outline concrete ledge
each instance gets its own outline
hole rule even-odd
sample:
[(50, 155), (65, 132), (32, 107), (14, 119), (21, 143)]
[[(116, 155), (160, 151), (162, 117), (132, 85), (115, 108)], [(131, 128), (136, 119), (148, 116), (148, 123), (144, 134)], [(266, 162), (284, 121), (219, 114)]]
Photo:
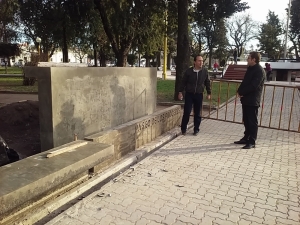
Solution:
[[(126, 165), (131, 165), (150, 154), (151, 152), (177, 136), (180, 131), (179, 125), (182, 115), (180, 106), (173, 106), (166, 109), (156, 112), (149, 116), (146, 116), (105, 131), (89, 136), (85, 140), (73, 142), (47, 151), (20, 161), (0, 168), (1, 179), (0, 188), (0, 224), (6, 225), (24, 220), (22, 224), (33, 224), (32, 220), (37, 221), (46, 216), (48, 212), (56, 210), (56, 204), (51, 201), (66, 192), (72, 192), (74, 197), (77, 193), (79, 183), (87, 181), (88, 172), (103, 171), (104, 167), (112, 166), (118, 158), (124, 160)], [(106, 179), (117, 171), (113, 167), (109, 167), (107, 174), (101, 178)], [(64, 149), (64, 153), (49, 158), (45, 158), (51, 152), (58, 153), (55, 151)], [(25, 221), (24, 216), (31, 214), (32, 219)], [(156, 139), (156, 145), (150, 142)], [(64, 199), (71, 200), (71, 196)], [(176, 131), (169, 131), (175, 128), (176, 126)], [(88, 190), (84, 188), (82, 190)]]
[(164, 133), (172, 129), (180, 124), (181, 120), (181, 106), (173, 106), (162, 110), (158, 111), (148, 116), (143, 117), (124, 124), (116, 127), (112, 129), (94, 134), (85, 138), (85, 140), (94, 142), (103, 143), (114, 145), (115, 153), (115, 158), (118, 159), (132, 151), (150, 142)]
[[(60, 185), (81, 174), (84, 173), (88, 174), (88, 170), (96, 165), (100, 164), (107, 159), (112, 157), (114, 153), (113, 146), (105, 144), (95, 143), (84, 141), (77, 141), (62, 146), (33, 156), (11, 164), (1, 167), (0, 168), (1, 179), (0, 186), (0, 224), (5, 224), (15, 213), (53, 191)], [(47, 154), (54, 151), (67, 148), (67, 151), (49, 158), (46, 158)]]
[(90, 194), (101, 187), (105, 183), (110, 181), (117, 176), (123, 171), (136, 164), (159, 148), (175, 138), (181, 133), (180, 127), (176, 127), (157, 138), (151, 142), (140, 148), (136, 149), (136, 151), (130, 153), (121, 159), (117, 161), (108, 168), (93, 177), (87, 181), (81, 184), (74, 189), (62, 195), (55, 199), (55, 202), (50, 202), (37, 209), (34, 213), (28, 215), (18, 224), (27, 225), (31, 225), (36, 223), (37, 225), (48, 224), (47, 222), (51, 220), (50, 224), (58, 222), (56, 218), (57, 213), (59, 213), (63, 210), (65, 210), (71, 206), (78, 202), (81, 196), (86, 196)]
[(38, 67), (87, 67), (89, 66), (85, 63), (62, 63), (46, 62), (39, 62), (38, 65)]

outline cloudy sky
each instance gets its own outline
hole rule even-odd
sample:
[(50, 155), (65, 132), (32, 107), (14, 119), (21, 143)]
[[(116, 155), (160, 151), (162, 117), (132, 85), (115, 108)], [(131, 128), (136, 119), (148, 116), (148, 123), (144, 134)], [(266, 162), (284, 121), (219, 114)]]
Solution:
[(288, 8), (289, 0), (280, 0), (276, 1), (272, 0), (245, 0), (243, 1), (247, 2), (250, 7), (246, 12), (249, 12), (250, 15), (252, 15), (253, 19), (257, 21), (264, 22), (266, 21), (266, 17), (269, 10), (274, 12), (278, 15), (280, 19), (282, 19), (286, 18), (286, 13), (285, 9)]
[[(244, 0), (242, 1), (247, 2), (250, 7), (250, 9), (246, 10), (246, 14), (247, 13), (249, 13), (252, 17), (254, 21), (258, 21), (260, 23), (264, 23), (266, 22), (266, 18), (269, 10), (274, 12), (278, 16), (280, 21), (284, 21), (284, 24), (286, 24), (287, 15), (285, 9), (288, 8), (289, 0), (280, 0), (276, 1), (272, 0)], [(247, 45), (248, 49), (251, 45), (255, 46), (258, 44), (258, 40), (251, 40)], [(245, 12), (243, 12), (239, 14), (244, 14)]]

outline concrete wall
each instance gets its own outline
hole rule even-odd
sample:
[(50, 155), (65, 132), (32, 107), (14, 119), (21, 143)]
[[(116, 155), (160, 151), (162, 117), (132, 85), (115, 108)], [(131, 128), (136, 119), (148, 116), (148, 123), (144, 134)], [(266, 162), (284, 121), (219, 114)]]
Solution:
[(114, 145), (115, 158), (118, 159), (132, 151), (133, 151), (150, 142), (161, 135), (175, 127), (180, 125), (182, 114), (181, 106), (173, 106), (156, 112), (151, 115), (129, 122), (105, 131), (94, 134), (85, 138), (85, 140), (112, 145)]
[[(159, 136), (171, 130), (180, 124), (182, 115), (182, 111), (180, 106), (172, 106), (149, 115), (123, 124), (102, 132), (86, 137), (84, 141), (80, 140), (73, 142), (64, 145), (21, 160), (12, 164), (0, 167), (1, 180), (0, 185), (0, 224), (20, 224), (15, 222), (23, 218), (27, 213), (36, 212), (36, 208), (43, 208), (45, 202), (49, 201), (52, 195), (56, 196), (70, 188), (70, 184), (74, 181), (78, 185), (76, 181), (81, 179), (81, 177), (87, 175), (89, 169), (98, 172), (104, 166), (109, 165), (127, 154), (136, 150), (152, 141)], [(46, 156), (51, 153), (61, 153), (49, 158)], [(27, 224), (34, 224), (27, 220)]]
[[(0, 224), (15, 224), (4, 221), (16, 220), (19, 218), (14, 213), (21, 214), (23, 209), (30, 209), (32, 204), (36, 204), (41, 207), (39, 201), (44, 197), (52, 194), (58, 187), (61, 188), (70, 184), (79, 175), (80, 177), (87, 174), (89, 169), (104, 162), (108, 159), (114, 157), (114, 149), (112, 145), (101, 144), (97, 143), (82, 141), (79, 141), (69, 143), (60, 147), (35, 155), (8, 165), (0, 167), (1, 180), (0, 185)], [(57, 152), (66, 149), (68, 150), (47, 159), (47, 155), (52, 152)]]
[(89, 67), (85, 68), (69, 67), (25, 67), (25, 73), (27, 77), (32, 76), (38, 78), (41, 140), (41, 145), (42, 151), (73, 141), (75, 132), (80, 140), (84, 137), (124, 123), (153, 113), (156, 108), (156, 68), (97, 68)]

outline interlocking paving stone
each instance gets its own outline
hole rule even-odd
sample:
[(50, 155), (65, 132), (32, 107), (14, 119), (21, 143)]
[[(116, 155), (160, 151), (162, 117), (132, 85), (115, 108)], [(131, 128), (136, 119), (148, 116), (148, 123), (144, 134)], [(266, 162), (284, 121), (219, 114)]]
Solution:
[[(134, 170), (130, 169), (119, 175), (118, 179), (123, 182), (109, 182), (100, 189), (88, 196), (47, 223), (47, 225), (70, 224), (82, 224), (86, 221), (90, 224), (136, 224), (165, 224), (169, 225), (190, 224), (237, 224), (241, 225), (256, 224), (300, 224), (300, 163), (300, 133), (264, 128), (259, 128), (256, 148), (248, 150), (240, 149), (243, 146), (232, 144), (243, 136), (243, 125), (215, 120), (205, 119), (201, 125), (201, 130), (198, 136), (193, 136), (190, 131), (186, 136), (179, 136), (136, 165)], [(293, 110), (293, 128), (298, 127), (300, 110)], [(270, 99), (270, 92), (272, 88), (268, 87), (266, 91), (265, 105)], [(272, 123), (277, 123), (280, 115), (273, 111)], [(241, 109), (238, 103), (236, 119), (241, 119)], [(103, 192), (112, 194), (110, 197), (96, 197)], [(293, 107), (300, 107), (298, 93)], [(282, 123), (286, 124), (287, 116), (283, 116)], [(277, 93), (275, 97), (280, 101), (281, 95)], [(290, 93), (284, 96), (289, 98)]]

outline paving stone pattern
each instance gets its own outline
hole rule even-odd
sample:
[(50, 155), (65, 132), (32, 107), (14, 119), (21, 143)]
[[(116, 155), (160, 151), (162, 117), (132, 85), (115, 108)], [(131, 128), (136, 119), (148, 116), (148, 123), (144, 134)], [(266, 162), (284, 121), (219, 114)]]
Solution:
[(190, 132), (185, 136), (181, 136), (172, 141), (136, 165), (122, 174), (114, 181), (109, 182), (99, 190), (88, 196), (46, 224), (51, 225), (83, 224), (142, 225), (166, 224), (170, 225), (193, 224), (217, 224), (221, 225), (234, 224), (244, 225), (253, 224), (287, 224), (296, 225), (300, 224), (300, 207), (299, 202), (300, 190), (300, 140), (299, 133), (263, 128), (259, 128), (259, 137), (256, 149), (244, 150), (240, 146), (231, 144), (242, 136), (244, 125), (212, 120), (204, 120), (201, 126), (201, 130), (199, 136), (193, 136)]

